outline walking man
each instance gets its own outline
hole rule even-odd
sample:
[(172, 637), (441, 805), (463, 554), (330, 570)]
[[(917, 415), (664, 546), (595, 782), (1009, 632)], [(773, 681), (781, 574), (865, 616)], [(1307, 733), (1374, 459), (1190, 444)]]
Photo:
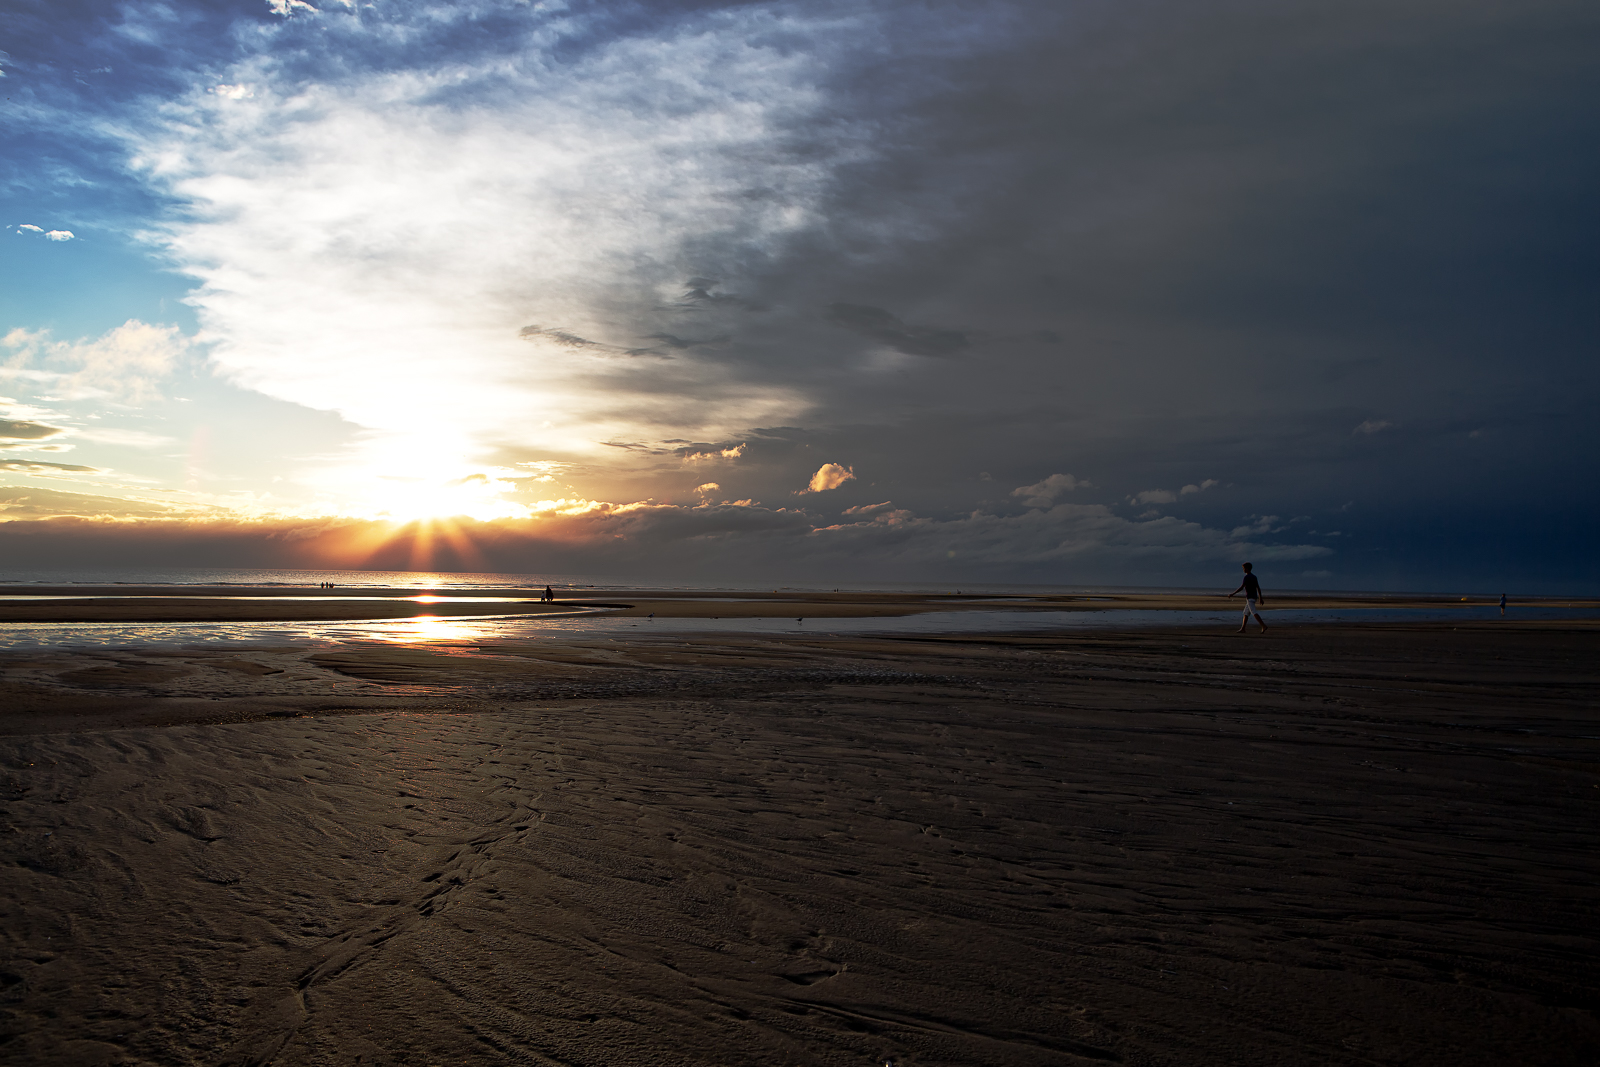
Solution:
[(1242, 566), (1245, 573), (1241, 585), (1227, 596), (1231, 598), (1242, 591), (1245, 595), (1245, 609), (1238, 632), (1244, 633), (1252, 614), (1258, 624), (1262, 633), (1266, 633), (1267, 627), (1258, 609), (1258, 605), (1265, 602), (1261, 592), (1259, 582), (1252, 572), (1253, 568), (1251, 563), (1245, 562)]

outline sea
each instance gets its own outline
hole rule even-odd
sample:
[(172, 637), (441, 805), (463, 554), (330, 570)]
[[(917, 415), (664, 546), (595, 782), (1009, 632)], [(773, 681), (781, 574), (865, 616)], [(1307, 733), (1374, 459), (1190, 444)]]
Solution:
[(183, 568), (141, 570), (125, 568), (17, 569), (0, 567), (0, 585), (192, 586), (317, 587), (323, 582), (350, 589), (543, 589), (546, 585), (558, 590), (657, 590), (719, 592), (827, 591), (936, 593), (940, 592), (1066, 594), (1085, 592), (1104, 594), (1143, 592), (1205, 593), (1215, 589), (1155, 589), (1144, 587), (985, 583), (845, 582), (833, 579), (774, 582), (686, 583), (645, 576), (538, 573), (472, 573), (417, 571)]
[[(721, 633), (806, 635), (999, 633), (1165, 626), (1238, 626), (1238, 602), (1222, 601), (1218, 589), (1029, 584), (810, 581), (723, 583), (676, 583), (625, 575), (223, 568), (116, 569), (82, 568), (67, 570), (0, 569), (0, 586), (11, 587), (4, 596), (27, 596), (26, 586), (170, 587), (172, 595), (182, 595), (185, 587), (239, 587), (243, 597), (251, 587), (316, 591), (325, 582), (358, 597), (393, 590), (437, 590), (470, 595), (471, 590), (554, 590), (561, 599), (643, 589), (702, 594), (707, 600), (740, 599), (740, 595), (827, 591), (1038, 595), (1113, 596), (1119, 594), (1219, 594), (1216, 611), (1163, 611), (1115, 608), (1063, 611), (1009, 609), (1001, 600), (991, 609), (933, 612), (895, 618), (795, 619), (645, 619), (618, 617), (606, 609), (580, 609), (561, 614), (454, 617), (431, 616), (422, 602), (413, 618), (347, 622), (65, 623), (0, 623), (0, 649), (91, 649), (257, 645), (335, 646), (348, 643), (469, 644), (582, 636), (625, 637)], [(1316, 623), (1493, 620), (1500, 614), (1481, 593), (1459, 606), (1416, 608), (1271, 609), (1267, 614), (1269, 625)], [(1530, 605), (1514, 606), (1510, 617), (1522, 619), (1598, 618), (1597, 609)], [(1385, 597), (1397, 594), (1340, 592), (1340, 598)]]

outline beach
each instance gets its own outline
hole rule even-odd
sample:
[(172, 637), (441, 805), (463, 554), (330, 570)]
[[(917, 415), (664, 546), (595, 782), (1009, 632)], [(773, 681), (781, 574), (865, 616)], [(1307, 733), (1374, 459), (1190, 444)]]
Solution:
[[(322, 590), (291, 586), (0, 585), (0, 624), (66, 622), (217, 622), (334, 621), (412, 617), (537, 616), (601, 612), (621, 618), (723, 619), (766, 618), (859, 619), (957, 611), (1103, 612), (1109, 610), (1178, 611), (1240, 611), (1243, 600), (1190, 593), (996, 593), (786, 590), (726, 591), (630, 589), (562, 590), (555, 601), (540, 600), (542, 590), (491, 586), (464, 589), (410, 588)], [(1438, 610), (1488, 608), (1496, 602), (1490, 597), (1407, 595), (1292, 594), (1272, 597), (1273, 610)], [(1544, 597), (1521, 604), (1584, 610), (1600, 609), (1600, 599)]]
[[(0, 655), (6, 817), (0, 833), (6, 1059), (35, 1064), (1067, 1064), (1585, 1064), (1600, 1056), (1596, 912), (1600, 904), (1600, 740), (1594, 717), (1600, 629), (1591, 622), (1463, 619), (1458, 623), (1277, 626), (1265, 637), (1216, 626), (931, 635), (633, 634), (465, 643), (11, 650)], [(729, 611), (736, 603), (604, 593), (614, 611)], [(888, 601), (752, 598), (772, 611), (882, 611)]]

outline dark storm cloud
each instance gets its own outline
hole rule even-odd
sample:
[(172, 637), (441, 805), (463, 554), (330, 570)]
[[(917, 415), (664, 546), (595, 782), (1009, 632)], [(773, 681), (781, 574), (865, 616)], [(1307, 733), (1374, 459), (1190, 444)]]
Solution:
[[(876, 492), (944, 516), (984, 501), (981, 474), (1025, 486), (1066, 468), (1102, 487), (1088, 497), (1116, 507), (1143, 492), (1221, 478), (1230, 488), (1161, 503), (1182, 517), (1232, 527), (1250, 514), (1308, 514), (1356, 533), (1326, 566), (1338, 576), (1434, 581), (1501, 565), (1507, 538), (1546, 558), (1549, 575), (1593, 581), (1594, 568), (1560, 529), (1597, 530), (1597, 506), (1569, 489), (1596, 480), (1596, 291), (1600, 276), (1600, 116), (1600, 10), (1589, 4), (1394, 3), (1013, 5), (967, 23), (969, 47), (940, 49), (963, 16), (951, 7), (930, 25), (902, 19), (888, 55), (834, 65), (837, 107), (873, 117), (875, 158), (837, 174), (821, 223), (742, 275), (706, 262), (725, 290), (773, 310), (762, 316), (695, 310), (731, 333), (729, 372), (808, 390), (818, 401), (805, 426), (819, 450), (876, 475)], [(862, 365), (870, 343), (920, 355), (949, 354), (970, 337), (1031, 335), (1059, 344), (968, 347), (960, 359), (910, 369)], [(856, 350), (807, 321), (823, 308), (823, 322), (864, 339)], [(1518, 510), (1565, 513), (1544, 535)], [(923, 322), (961, 323), (960, 332), (920, 333)], [(1453, 532), (1478, 529), (1482, 552)], [(1448, 564), (1432, 549), (1450, 542)]]
[(863, 305), (836, 302), (828, 308), (828, 319), (836, 325), (889, 346), (905, 354), (929, 356), (950, 356), (970, 346), (967, 335), (958, 331), (933, 327), (908, 325), (884, 309)]

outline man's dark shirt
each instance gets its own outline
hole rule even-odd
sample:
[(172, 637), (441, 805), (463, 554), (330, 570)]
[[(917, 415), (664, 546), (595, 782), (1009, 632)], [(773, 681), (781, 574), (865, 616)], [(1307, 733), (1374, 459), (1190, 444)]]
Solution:
[(1261, 598), (1259, 582), (1254, 573), (1247, 573), (1244, 577), (1243, 582), (1243, 586), (1245, 594), (1248, 599), (1258, 600)]

